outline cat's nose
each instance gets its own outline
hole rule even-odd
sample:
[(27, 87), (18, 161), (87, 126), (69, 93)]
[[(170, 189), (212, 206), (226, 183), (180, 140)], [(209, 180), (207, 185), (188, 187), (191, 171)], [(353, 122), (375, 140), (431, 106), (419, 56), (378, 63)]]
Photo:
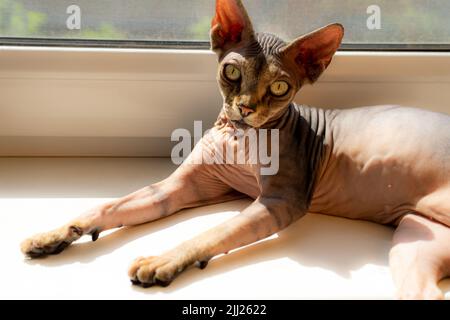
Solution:
[(249, 106), (242, 104), (238, 104), (238, 107), (242, 116), (246, 117), (247, 116), (254, 112), (256, 108), (253, 106)]

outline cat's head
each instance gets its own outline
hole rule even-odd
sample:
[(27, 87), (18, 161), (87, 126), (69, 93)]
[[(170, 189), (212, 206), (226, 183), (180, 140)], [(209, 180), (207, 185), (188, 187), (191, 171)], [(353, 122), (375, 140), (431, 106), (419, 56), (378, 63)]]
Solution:
[(288, 44), (276, 36), (269, 34), (258, 34), (254, 32), (251, 22), (241, 0), (216, 0), (216, 13), (212, 23), (210, 34), (212, 50), (216, 52), (219, 58), (219, 65), (217, 78), (224, 100), (224, 112), (227, 118), (237, 127), (262, 127), (281, 117), (302, 85), (315, 82), (330, 63), (341, 42), (344, 32), (342, 25), (338, 24), (329, 25), (305, 35)]

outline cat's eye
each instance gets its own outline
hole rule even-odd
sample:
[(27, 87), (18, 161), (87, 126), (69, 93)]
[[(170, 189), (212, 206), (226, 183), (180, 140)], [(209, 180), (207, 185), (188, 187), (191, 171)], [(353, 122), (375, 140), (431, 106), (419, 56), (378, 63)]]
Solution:
[(226, 78), (231, 81), (236, 81), (240, 79), (241, 75), (241, 74), (240, 70), (236, 67), (230, 64), (226, 65), (224, 72)]
[(277, 81), (273, 83), (272, 83), (270, 87), (270, 90), (273, 95), (279, 97), (283, 96), (287, 93), (289, 89), (289, 85), (287, 82), (283, 81)]

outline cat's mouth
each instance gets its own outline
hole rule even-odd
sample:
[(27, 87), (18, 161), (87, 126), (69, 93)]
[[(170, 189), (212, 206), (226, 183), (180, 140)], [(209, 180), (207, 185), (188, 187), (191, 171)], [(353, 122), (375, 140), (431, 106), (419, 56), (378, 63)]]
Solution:
[(244, 117), (236, 110), (238, 109), (233, 108), (229, 105), (225, 105), (225, 112), (227, 120), (230, 126), (234, 127), (236, 129), (242, 129), (244, 130), (249, 128), (253, 128), (252, 121), (249, 117), (250, 116)]
[(242, 117), (241, 119), (237, 120), (230, 120), (230, 121), (235, 128), (238, 129), (247, 129), (251, 127), (253, 127), (252, 126), (246, 123)]

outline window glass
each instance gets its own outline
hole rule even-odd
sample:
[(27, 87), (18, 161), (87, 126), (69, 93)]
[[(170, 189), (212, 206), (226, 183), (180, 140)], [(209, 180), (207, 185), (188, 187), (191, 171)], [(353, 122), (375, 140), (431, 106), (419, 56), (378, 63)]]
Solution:
[[(49, 0), (0, 0), (0, 37), (4, 39), (9, 38), (72, 39), (146, 41), (179, 41), (183, 42), (202, 41), (207, 42), (210, 22), (214, 12), (214, 0)], [(342, 23), (346, 29), (345, 44), (360, 45), (370, 44), (375, 45), (423, 45), (432, 44), (443, 45), (450, 44), (450, 1), (446, 0), (267, 0), (243, 0), (258, 31), (275, 33), (286, 39), (291, 39), (316, 28), (334, 22)]]

